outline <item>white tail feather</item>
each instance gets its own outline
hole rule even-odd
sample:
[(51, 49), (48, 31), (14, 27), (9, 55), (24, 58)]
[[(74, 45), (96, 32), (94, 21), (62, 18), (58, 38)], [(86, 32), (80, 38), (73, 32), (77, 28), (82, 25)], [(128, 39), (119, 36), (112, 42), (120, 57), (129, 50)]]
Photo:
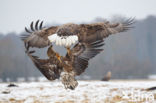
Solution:
[(61, 36), (61, 37), (56, 34), (54, 34), (49, 36), (48, 35), (48, 40), (49, 38), (50, 42), (54, 43), (53, 42), (57, 45), (62, 46), (71, 46), (71, 45), (76, 43), (78, 40), (78, 36), (74, 35), (68, 36)]

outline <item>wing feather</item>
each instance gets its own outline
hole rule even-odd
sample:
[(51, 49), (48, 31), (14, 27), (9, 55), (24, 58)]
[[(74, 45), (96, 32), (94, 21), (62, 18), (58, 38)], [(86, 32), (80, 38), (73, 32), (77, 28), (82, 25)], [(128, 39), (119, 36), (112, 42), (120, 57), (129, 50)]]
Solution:
[(101, 52), (102, 51), (104, 50), (99, 48), (102, 47), (104, 45), (103, 40), (100, 40), (92, 43), (79, 43), (75, 46), (73, 48), (71, 51), (71, 55), (73, 56), (71, 56), (73, 64), (72, 63), (73, 67), (74, 71), (75, 71), (76, 75), (79, 75), (84, 72), (87, 67), (88, 67), (88, 63), (90, 59), (91, 59)]
[(81, 24), (80, 26), (82, 33), (79, 33), (84, 35), (80, 35), (80, 38), (79, 36), (80, 40), (78, 41), (87, 42), (93, 42), (98, 40), (102, 40), (110, 35), (122, 32), (124, 32), (134, 27), (132, 25), (134, 22), (134, 18), (130, 18), (126, 20), (122, 20), (121, 22), (116, 23), (104, 22), (89, 24)]
[(28, 47), (33, 47), (42, 48), (47, 46), (50, 45), (50, 41), (48, 40), (48, 36), (54, 34), (56, 31), (58, 27), (57, 26), (53, 26), (48, 28), (42, 28), (43, 21), (42, 20), (40, 24), (38, 23), (40, 22), (38, 19), (35, 24), (34, 26), (32, 21), (30, 25), (31, 32), (30, 30), (28, 30), (25, 26), (25, 31), (29, 34), (25, 34), (21, 35), (21, 38), (24, 42), (27, 50), (30, 48)]
[(34, 64), (40, 71), (48, 80), (54, 80), (59, 78), (60, 76), (61, 70), (62, 68), (58, 66), (58, 65), (53, 62), (53, 60), (47, 59), (41, 59), (38, 57), (30, 54), (35, 53), (31, 51), (27, 53), (29, 54), (28, 55)]

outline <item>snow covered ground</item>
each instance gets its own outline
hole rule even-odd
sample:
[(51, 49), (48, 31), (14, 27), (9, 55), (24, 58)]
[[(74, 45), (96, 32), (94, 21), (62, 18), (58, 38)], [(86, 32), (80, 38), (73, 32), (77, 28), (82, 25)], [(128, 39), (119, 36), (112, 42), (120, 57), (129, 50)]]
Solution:
[(19, 83), (14, 83), (19, 86), (17, 87), (7, 87), (9, 83), (0, 83), (0, 103), (156, 103), (156, 91), (146, 91), (145, 88), (156, 86), (156, 81), (146, 81), (148, 80), (142, 81), (135, 81), (117, 80), (113, 80), (109, 82), (97, 81), (77, 81), (79, 82), (79, 86), (74, 90), (66, 90), (61, 83), (61, 82), (56, 81), (52, 82), (37, 82), (25, 83), (27, 82)]

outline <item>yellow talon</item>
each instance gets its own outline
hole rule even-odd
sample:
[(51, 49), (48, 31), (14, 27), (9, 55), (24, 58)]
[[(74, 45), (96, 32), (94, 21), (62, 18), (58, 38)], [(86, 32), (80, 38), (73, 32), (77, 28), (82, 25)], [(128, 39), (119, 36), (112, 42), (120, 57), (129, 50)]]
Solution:
[(61, 58), (61, 56), (57, 53), (56, 52), (56, 56), (58, 60), (62, 63)]
[(53, 47), (52, 49), (53, 46), (52, 45), (48, 48), (47, 52), (47, 56), (50, 58), (52, 56), (53, 52)]

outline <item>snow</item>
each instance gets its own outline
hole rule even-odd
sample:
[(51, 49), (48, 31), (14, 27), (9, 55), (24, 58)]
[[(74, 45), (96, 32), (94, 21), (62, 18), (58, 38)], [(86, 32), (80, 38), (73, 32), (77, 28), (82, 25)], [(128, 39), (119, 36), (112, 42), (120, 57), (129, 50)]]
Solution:
[(79, 83), (78, 87), (74, 90), (68, 90), (64, 89), (64, 87), (61, 82), (57, 81), (51, 82), (29, 82), (14, 83), (19, 86), (17, 87), (8, 87), (6, 86), (10, 83), (0, 83), (0, 103), (20, 102), (21, 103), (72, 103), (138, 103), (136, 102), (143, 103), (156, 103), (156, 91), (147, 91), (144, 89), (154, 86), (156, 86), (156, 81), (150, 81), (144, 80), (146, 81), (142, 81), (136, 80), (138, 81), (133, 81), (119, 80), (121, 81), (115, 80), (113, 80), (108, 82), (98, 81), (78, 81)]

